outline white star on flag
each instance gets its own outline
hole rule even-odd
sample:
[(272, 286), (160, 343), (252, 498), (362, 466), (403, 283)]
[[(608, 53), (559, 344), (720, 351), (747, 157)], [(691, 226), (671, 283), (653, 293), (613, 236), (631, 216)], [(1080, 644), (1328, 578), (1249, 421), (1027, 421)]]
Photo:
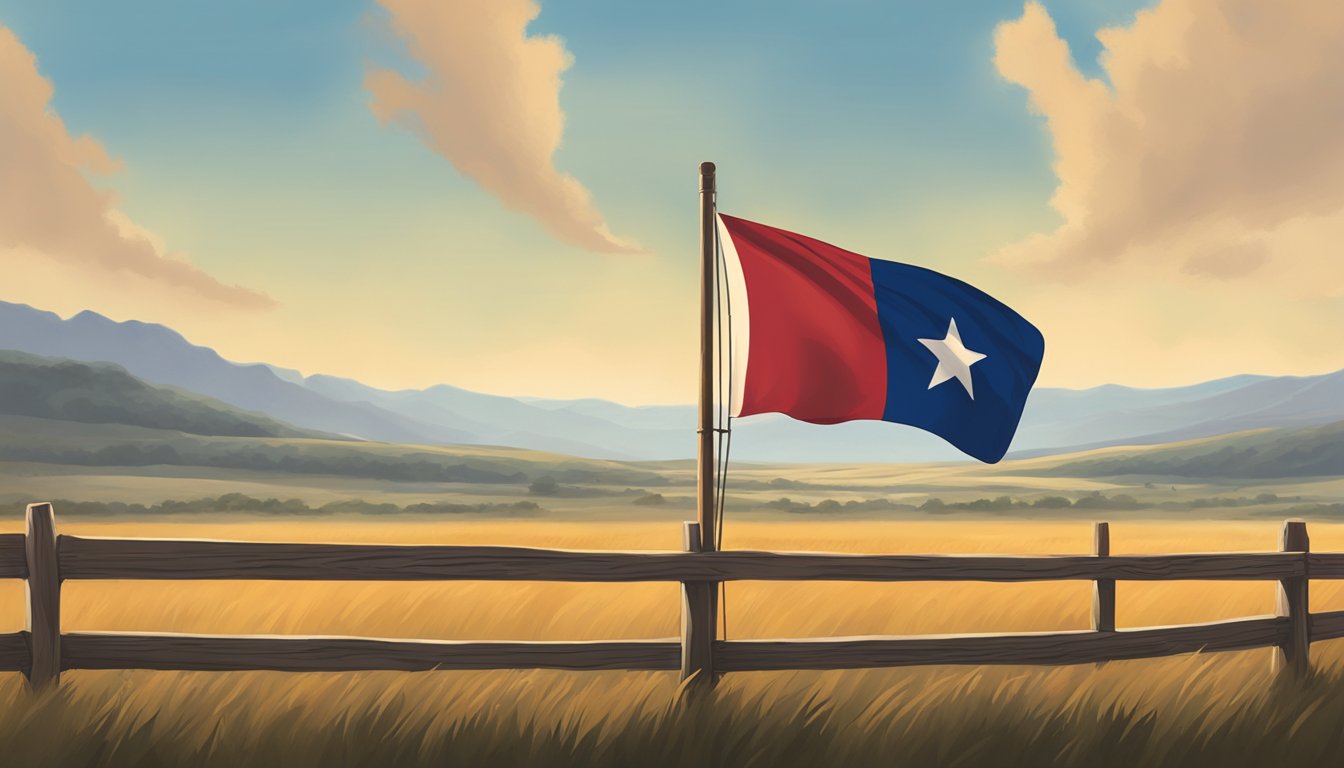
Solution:
[(936, 356), (938, 363), (928, 386), (928, 390), (955, 377), (963, 386), (969, 396), (974, 399), (972, 380), (970, 368), (973, 364), (985, 359), (986, 355), (971, 350), (964, 346), (959, 334), (954, 317), (951, 318), (945, 339), (919, 339), (917, 340)]

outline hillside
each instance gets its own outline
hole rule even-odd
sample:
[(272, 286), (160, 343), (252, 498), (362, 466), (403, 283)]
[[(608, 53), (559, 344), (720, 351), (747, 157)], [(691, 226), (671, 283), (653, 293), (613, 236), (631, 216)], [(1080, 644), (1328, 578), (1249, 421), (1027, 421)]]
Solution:
[[(1344, 370), (1317, 376), (1292, 376), (1274, 377), (1240, 376), (1187, 387), (1164, 390), (1141, 390), (1111, 385), (1078, 392), (1044, 389), (1032, 393), (1016, 444), (1016, 455), (1062, 452), (1060, 448), (1083, 448), (1125, 444), (1140, 445), (1167, 443), (1270, 427), (1317, 426), (1344, 419)], [(1030, 447), (1044, 442), (1054, 446), (1051, 451), (1034, 450)]]
[(365, 439), (408, 443), (431, 442), (436, 443), (471, 442), (468, 432), (435, 430), (369, 405), (338, 402), (281, 378), (265, 365), (236, 364), (225, 359), (211, 349), (193, 344), (173, 330), (160, 325), (131, 321), (118, 323), (94, 312), (83, 312), (68, 319), (24, 305), (0, 302), (0, 348), (87, 362), (109, 362), (120, 366), (132, 375), (150, 384), (170, 386), (207, 396), (241, 409), (261, 413), (297, 427)]
[(245, 412), (215, 400), (146, 384), (119, 367), (108, 364), (92, 364), (42, 357), (11, 351), (0, 351), (0, 414), (14, 416), (95, 424), (116, 424), (182, 432), (191, 434), (245, 437), (302, 437), (316, 434), (294, 428), (263, 415)]
[(1050, 466), (1036, 470), (1040, 474), (1075, 477), (1162, 476), (1197, 478), (1284, 478), (1344, 475), (1344, 421), (1318, 427), (1260, 430), (1163, 446), (1140, 448), (1110, 448), (1077, 458), (1060, 457), (1050, 460)]
[(462, 448), (366, 443), (341, 440), (221, 436), (205, 436), (115, 424), (91, 424), (17, 416), (0, 416), (0, 461), (87, 467), (193, 467), (266, 472), (289, 475), (324, 475), (348, 478), (365, 478), (408, 483), (422, 482), (523, 485), (544, 475), (560, 482), (642, 486), (660, 485), (666, 482), (659, 474), (628, 465), (513, 449), (471, 446)]

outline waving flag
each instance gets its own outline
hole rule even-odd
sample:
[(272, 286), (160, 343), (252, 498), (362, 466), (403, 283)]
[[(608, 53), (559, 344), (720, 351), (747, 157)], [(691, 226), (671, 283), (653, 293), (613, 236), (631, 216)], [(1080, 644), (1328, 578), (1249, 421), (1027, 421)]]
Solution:
[(732, 313), (734, 411), (737, 416), (776, 412), (807, 422), (826, 424), (868, 419), (902, 423), (930, 431), (980, 461), (997, 462), (1007, 451), (1044, 355), (1044, 339), (1038, 330), (1010, 308), (969, 284), (924, 268), (865, 257), (799, 234), (725, 215), (718, 216)]

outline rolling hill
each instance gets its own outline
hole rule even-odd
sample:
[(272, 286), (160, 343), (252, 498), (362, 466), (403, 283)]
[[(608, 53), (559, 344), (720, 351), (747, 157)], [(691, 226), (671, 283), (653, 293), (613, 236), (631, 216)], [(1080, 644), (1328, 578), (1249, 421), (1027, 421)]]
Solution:
[(151, 468), (154, 473), (170, 472), (170, 468), (205, 468), (293, 476), (324, 476), (371, 479), (401, 483), (449, 483), (522, 486), (545, 475), (560, 482), (623, 486), (653, 486), (666, 484), (661, 474), (637, 466), (516, 449), (478, 447), (414, 446), (327, 439), (209, 436), (118, 424), (95, 424), (0, 414), (0, 462), (94, 468), (89, 471), (114, 474), (128, 468)]
[(192, 344), (176, 332), (164, 326), (133, 321), (115, 322), (94, 312), (82, 312), (68, 319), (23, 305), (0, 302), (0, 348), (87, 362), (109, 362), (120, 366), (132, 375), (150, 384), (170, 386), (211, 397), (240, 409), (266, 414), (296, 427), (372, 440), (409, 443), (471, 442), (469, 433), (435, 430), (369, 405), (334, 401), (278, 377), (267, 365), (235, 365), (208, 348)]
[(316, 437), (317, 433), (297, 429), (261, 414), (244, 412), (216, 400), (146, 384), (119, 367), (105, 363), (90, 364), (0, 350), (0, 414), (38, 419), (98, 424), (117, 424), (203, 435), (246, 437)]
[(1041, 474), (1077, 477), (1145, 476), (1158, 477), (1262, 479), (1344, 475), (1344, 421), (1322, 426), (1258, 430), (1167, 445), (1132, 448), (1110, 448), (1074, 456), (1051, 457), (1047, 466), (1036, 471)]

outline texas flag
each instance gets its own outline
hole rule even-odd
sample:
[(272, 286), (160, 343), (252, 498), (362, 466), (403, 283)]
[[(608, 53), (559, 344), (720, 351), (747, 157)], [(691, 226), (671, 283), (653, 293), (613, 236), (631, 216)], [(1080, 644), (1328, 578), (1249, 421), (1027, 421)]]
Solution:
[(805, 236), (722, 214), (719, 221), (732, 319), (732, 400), (736, 416), (775, 412), (822, 425), (855, 420), (882, 420), (910, 425), (932, 432), (974, 458), (993, 464), (1007, 452), (1044, 355), (1044, 338), (1038, 330), (1010, 308), (969, 284), (924, 268), (866, 257)]

